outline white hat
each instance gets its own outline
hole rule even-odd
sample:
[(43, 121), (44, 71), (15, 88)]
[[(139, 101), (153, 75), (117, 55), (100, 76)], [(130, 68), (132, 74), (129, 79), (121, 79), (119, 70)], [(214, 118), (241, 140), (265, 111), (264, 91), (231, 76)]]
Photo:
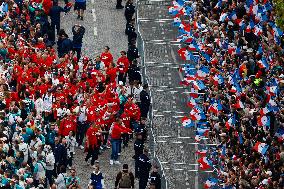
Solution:
[(124, 82), (120, 81), (119, 80), (118, 85), (123, 85), (123, 83)]
[(251, 48), (247, 49), (247, 51), (248, 53), (252, 53), (254, 51), (252, 50), (254, 49)]
[(201, 31), (204, 32), (204, 33), (209, 31), (206, 29), (205, 29)]
[(202, 29), (206, 28), (206, 25), (205, 24), (201, 24), (201, 28), (204, 28)]
[(266, 175), (267, 173), (270, 177), (272, 174), (273, 173), (269, 170), (265, 172)]

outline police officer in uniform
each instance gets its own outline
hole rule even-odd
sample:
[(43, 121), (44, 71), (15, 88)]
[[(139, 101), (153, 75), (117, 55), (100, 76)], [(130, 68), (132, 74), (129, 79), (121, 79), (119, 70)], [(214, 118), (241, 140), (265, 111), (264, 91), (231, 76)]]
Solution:
[(135, 6), (133, 4), (133, 0), (128, 0), (125, 5), (125, 12), (124, 14), (127, 22), (128, 24), (131, 20), (135, 12)]
[(131, 19), (130, 22), (129, 21), (126, 25), (125, 34), (128, 35), (128, 42), (129, 46), (132, 42), (136, 41), (137, 37), (137, 34), (135, 30), (135, 19)]
[(140, 69), (137, 65), (137, 60), (134, 60), (130, 66), (128, 70), (128, 75), (129, 83), (136, 81), (135, 80), (139, 82), (137, 83), (141, 83), (141, 76)]
[(137, 132), (136, 135), (136, 139), (134, 143), (134, 147), (135, 155), (134, 154), (133, 158), (135, 161), (135, 178), (138, 178), (138, 162), (140, 155), (144, 154), (143, 153), (144, 145), (144, 143), (142, 139), (142, 134), (141, 132)]
[(149, 175), (150, 170), (152, 165), (151, 166), (151, 162), (148, 156), (148, 149), (145, 148), (143, 152), (144, 153), (140, 155), (137, 164), (138, 162), (138, 169), (139, 185), (139, 189), (146, 189), (148, 181)]
[(143, 89), (140, 94), (141, 106), (140, 104), (141, 117), (147, 118), (147, 115), (149, 110), (150, 104), (150, 97), (148, 93), (148, 84), (145, 84), (143, 87)]
[(139, 58), (138, 48), (136, 46), (134, 41), (132, 44), (132, 41), (128, 48), (127, 55), (127, 57), (130, 63), (134, 61), (133, 60), (137, 59), (138, 58)]
[(153, 170), (150, 176), (150, 185), (156, 186), (155, 187), (155, 189), (161, 189), (161, 177), (159, 173), (158, 172), (159, 167), (156, 165), (154, 165), (153, 168)]

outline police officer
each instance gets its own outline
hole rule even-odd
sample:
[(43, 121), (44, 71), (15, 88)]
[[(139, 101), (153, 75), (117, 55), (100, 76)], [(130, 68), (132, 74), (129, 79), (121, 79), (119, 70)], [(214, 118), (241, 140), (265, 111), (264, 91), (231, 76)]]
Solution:
[(136, 135), (136, 139), (134, 143), (134, 147), (135, 155), (133, 157), (135, 161), (135, 178), (138, 178), (138, 162), (140, 155), (144, 154), (143, 153), (144, 145), (144, 143), (142, 139), (142, 134), (141, 132), (137, 132)]
[(158, 172), (159, 167), (156, 165), (154, 165), (153, 168), (153, 170), (150, 176), (150, 185), (156, 186), (155, 187), (155, 189), (161, 189), (161, 177), (159, 173)]
[(139, 189), (145, 189), (147, 186), (149, 175), (150, 170), (152, 165), (151, 166), (151, 162), (148, 156), (148, 149), (145, 148), (143, 152), (144, 153), (140, 155), (137, 164), (138, 162), (138, 169), (139, 185)]
[(138, 48), (136, 46), (134, 41), (132, 44), (132, 41), (128, 48), (127, 55), (127, 57), (130, 63), (134, 61), (133, 60), (137, 59), (138, 58), (139, 58)]
[(133, 17), (133, 16), (135, 12), (135, 6), (133, 4), (133, 0), (128, 0), (125, 5), (125, 13), (124, 13), (127, 23), (129, 23)]
[(130, 22), (127, 22), (125, 32), (126, 35), (128, 35), (128, 44), (131, 44), (134, 40), (135, 42), (137, 38), (137, 34), (135, 30), (135, 19), (131, 19)]
[(148, 93), (148, 84), (145, 84), (143, 87), (143, 89), (140, 94), (141, 106), (140, 104), (141, 117), (147, 118), (147, 115), (149, 110), (150, 104), (150, 97)]
[(137, 83), (141, 83), (141, 76), (140, 69), (137, 65), (137, 60), (133, 60), (133, 61), (128, 70), (128, 75), (129, 83), (130, 83), (136, 80), (137, 81), (139, 82)]
[(125, 7), (123, 6), (122, 5), (122, 0), (117, 0), (116, 9), (123, 9)]

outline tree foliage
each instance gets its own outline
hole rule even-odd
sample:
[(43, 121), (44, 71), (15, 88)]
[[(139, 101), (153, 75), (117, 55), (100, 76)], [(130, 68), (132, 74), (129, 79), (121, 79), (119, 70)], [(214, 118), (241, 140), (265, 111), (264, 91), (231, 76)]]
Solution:
[(276, 20), (277, 25), (283, 30), (284, 30), (284, 0), (273, 0), (273, 2), (275, 9), (277, 17)]

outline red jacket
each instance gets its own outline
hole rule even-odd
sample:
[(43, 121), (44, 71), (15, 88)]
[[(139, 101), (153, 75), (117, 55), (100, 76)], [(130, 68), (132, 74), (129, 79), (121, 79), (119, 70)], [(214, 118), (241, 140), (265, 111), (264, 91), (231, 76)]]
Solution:
[(97, 128), (93, 128), (92, 126), (87, 130), (86, 135), (88, 139), (87, 143), (88, 141), (89, 143), (89, 147), (92, 147), (97, 146), (98, 142), (97, 143), (97, 138), (96, 133), (97, 135), (98, 130)]
[(70, 131), (73, 131), (75, 134), (76, 130), (76, 123), (75, 125), (74, 120), (71, 120), (63, 119), (60, 124), (59, 130), (58, 134), (59, 132), (59, 135), (68, 136)]
[(132, 130), (127, 128), (121, 127), (123, 126), (116, 124), (118, 123), (115, 123), (112, 130), (111, 134), (111, 138), (114, 139), (120, 139), (121, 137), (121, 133), (125, 133), (132, 132)]
[(112, 64), (113, 58), (113, 57), (111, 53), (107, 53), (103, 52), (101, 55), (101, 59), (105, 64), (106, 68), (108, 68), (110, 64), (111, 62)]
[(117, 68), (118, 68), (120, 73), (126, 73), (128, 70), (129, 65), (129, 61), (127, 57), (125, 56), (121, 57), (117, 60)]

